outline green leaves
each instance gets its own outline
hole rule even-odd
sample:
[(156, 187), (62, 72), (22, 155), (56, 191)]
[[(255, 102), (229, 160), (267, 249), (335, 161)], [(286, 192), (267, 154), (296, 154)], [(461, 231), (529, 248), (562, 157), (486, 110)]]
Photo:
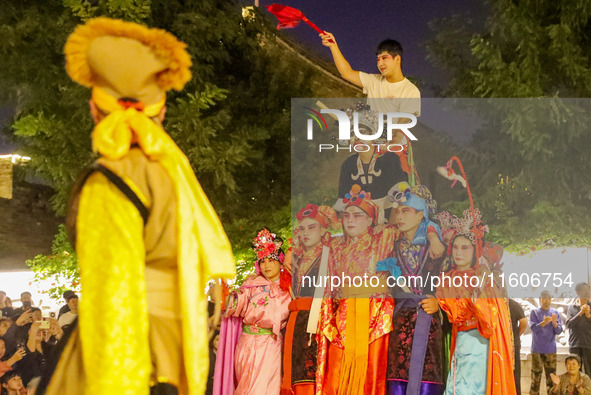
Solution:
[[(477, 27), (469, 23), (469, 18), (457, 17), (431, 22), (434, 38), (427, 44), (430, 59), (453, 76), (445, 93), (454, 97), (495, 98), (523, 98), (518, 101), (508, 99), (491, 102), (494, 110), (484, 116), (491, 123), (474, 136), (473, 144), (480, 166), (474, 166), (470, 177), (476, 201), (491, 226), (491, 238), (510, 248), (521, 248), (527, 245), (538, 247), (571, 243), (591, 242), (591, 161), (587, 159), (591, 144), (591, 135), (585, 132), (591, 120), (588, 114), (591, 103), (588, 99), (563, 99), (570, 97), (591, 97), (591, 41), (588, 36), (588, 27), (591, 20), (591, 5), (587, 2), (573, 2), (492, 0), (489, 4), (491, 13), (483, 27)], [(499, 173), (503, 176), (496, 180), (492, 176)]]
[(51, 288), (44, 290), (53, 300), (60, 300), (64, 291), (69, 290), (79, 291), (80, 287), (79, 280), (79, 270), (76, 255), (67, 238), (64, 225), (60, 225), (52, 246), (52, 254), (48, 256), (42, 255), (38, 255), (33, 259), (26, 261), (27, 264), (35, 274), (34, 279), (40, 281), (53, 280)]

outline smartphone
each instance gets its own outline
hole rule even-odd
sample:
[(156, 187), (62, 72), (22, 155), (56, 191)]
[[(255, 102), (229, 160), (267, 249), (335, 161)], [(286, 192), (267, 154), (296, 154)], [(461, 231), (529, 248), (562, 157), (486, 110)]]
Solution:
[(39, 329), (45, 330), (50, 328), (50, 322), (48, 320), (44, 319), (41, 321), (39, 321), (40, 323)]

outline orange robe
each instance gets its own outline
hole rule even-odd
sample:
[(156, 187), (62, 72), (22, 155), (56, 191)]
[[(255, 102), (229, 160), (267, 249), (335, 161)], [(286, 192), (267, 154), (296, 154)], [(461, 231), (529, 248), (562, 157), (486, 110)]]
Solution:
[[(439, 288), (436, 294), (440, 306), (447, 314), (450, 321), (453, 325), (452, 332), (450, 356), (454, 355), (457, 333), (461, 330), (467, 330), (477, 328), (480, 335), (489, 340), (489, 344), (486, 395), (493, 395), (499, 394), (508, 395), (516, 395), (516, 390), (514, 385), (513, 366), (513, 347), (512, 328), (509, 313), (508, 302), (496, 284), (491, 284), (489, 274), (485, 274), (484, 286), (479, 290), (467, 287)], [(472, 269), (465, 271), (460, 271), (455, 268), (444, 274), (451, 277), (460, 276), (477, 276), (482, 279), (483, 273), (479, 270)], [(478, 297), (473, 299), (476, 290)]]
[[(364, 393), (363, 388), (371, 387), (373, 391), (385, 391), (385, 370), (382, 379), (379, 372), (379, 364), (386, 364), (387, 357), (387, 334), (392, 331), (392, 318), (394, 307), (394, 301), (387, 293), (387, 288), (340, 287), (323, 300), (318, 330), (318, 365), (316, 379), (316, 394), (348, 391), (352, 393)], [(377, 262), (391, 256), (393, 243), (399, 235), (397, 228), (380, 226), (369, 230), (354, 239), (345, 236), (332, 239), (329, 263), (329, 276), (375, 276), (381, 279), (381, 284), (386, 285), (386, 272), (375, 272)], [(329, 348), (333, 354), (339, 356), (331, 358), (329, 354)], [(330, 361), (339, 362), (327, 368)], [(331, 289), (328, 283), (327, 290)]]

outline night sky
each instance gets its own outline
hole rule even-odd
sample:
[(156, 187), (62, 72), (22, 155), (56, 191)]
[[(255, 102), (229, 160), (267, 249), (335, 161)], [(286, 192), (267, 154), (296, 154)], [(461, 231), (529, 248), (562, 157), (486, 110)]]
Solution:
[[(375, 49), (382, 40), (389, 38), (397, 40), (403, 45), (404, 54), (403, 73), (419, 78), (427, 85), (438, 84), (445, 84), (446, 76), (426, 59), (424, 44), (434, 33), (429, 30), (428, 23), (434, 19), (458, 14), (465, 15), (479, 25), (483, 25), (487, 12), (483, 1), (465, 0), (373, 0), (366, 1), (356, 0), (335, 0), (325, 1), (303, 0), (260, 0), (261, 8), (276, 2), (299, 9), (320, 28), (333, 33), (344, 56), (355, 70), (373, 73), (377, 73)], [(332, 59), (329, 48), (323, 47), (317, 33), (305, 23), (301, 23), (297, 28), (283, 30), (291, 37), (328, 59)], [(423, 92), (423, 97), (429, 96), (427, 92)]]

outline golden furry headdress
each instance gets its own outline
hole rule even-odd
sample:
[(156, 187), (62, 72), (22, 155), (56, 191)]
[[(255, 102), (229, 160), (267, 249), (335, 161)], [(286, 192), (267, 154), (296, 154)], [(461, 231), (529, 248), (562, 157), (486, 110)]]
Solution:
[(178, 40), (172, 34), (160, 29), (150, 28), (129, 22), (101, 17), (90, 20), (83, 25), (78, 26), (68, 39), (65, 46), (66, 68), (69, 75), (75, 82), (90, 88), (98, 87), (117, 99), (130, 98), (140, 101), (147, 106), (161, 101), (166, 91), (172, 89), (181, 90), (191, 77), (190, 69), (191, 61), (186, 49), (186, 45)]

